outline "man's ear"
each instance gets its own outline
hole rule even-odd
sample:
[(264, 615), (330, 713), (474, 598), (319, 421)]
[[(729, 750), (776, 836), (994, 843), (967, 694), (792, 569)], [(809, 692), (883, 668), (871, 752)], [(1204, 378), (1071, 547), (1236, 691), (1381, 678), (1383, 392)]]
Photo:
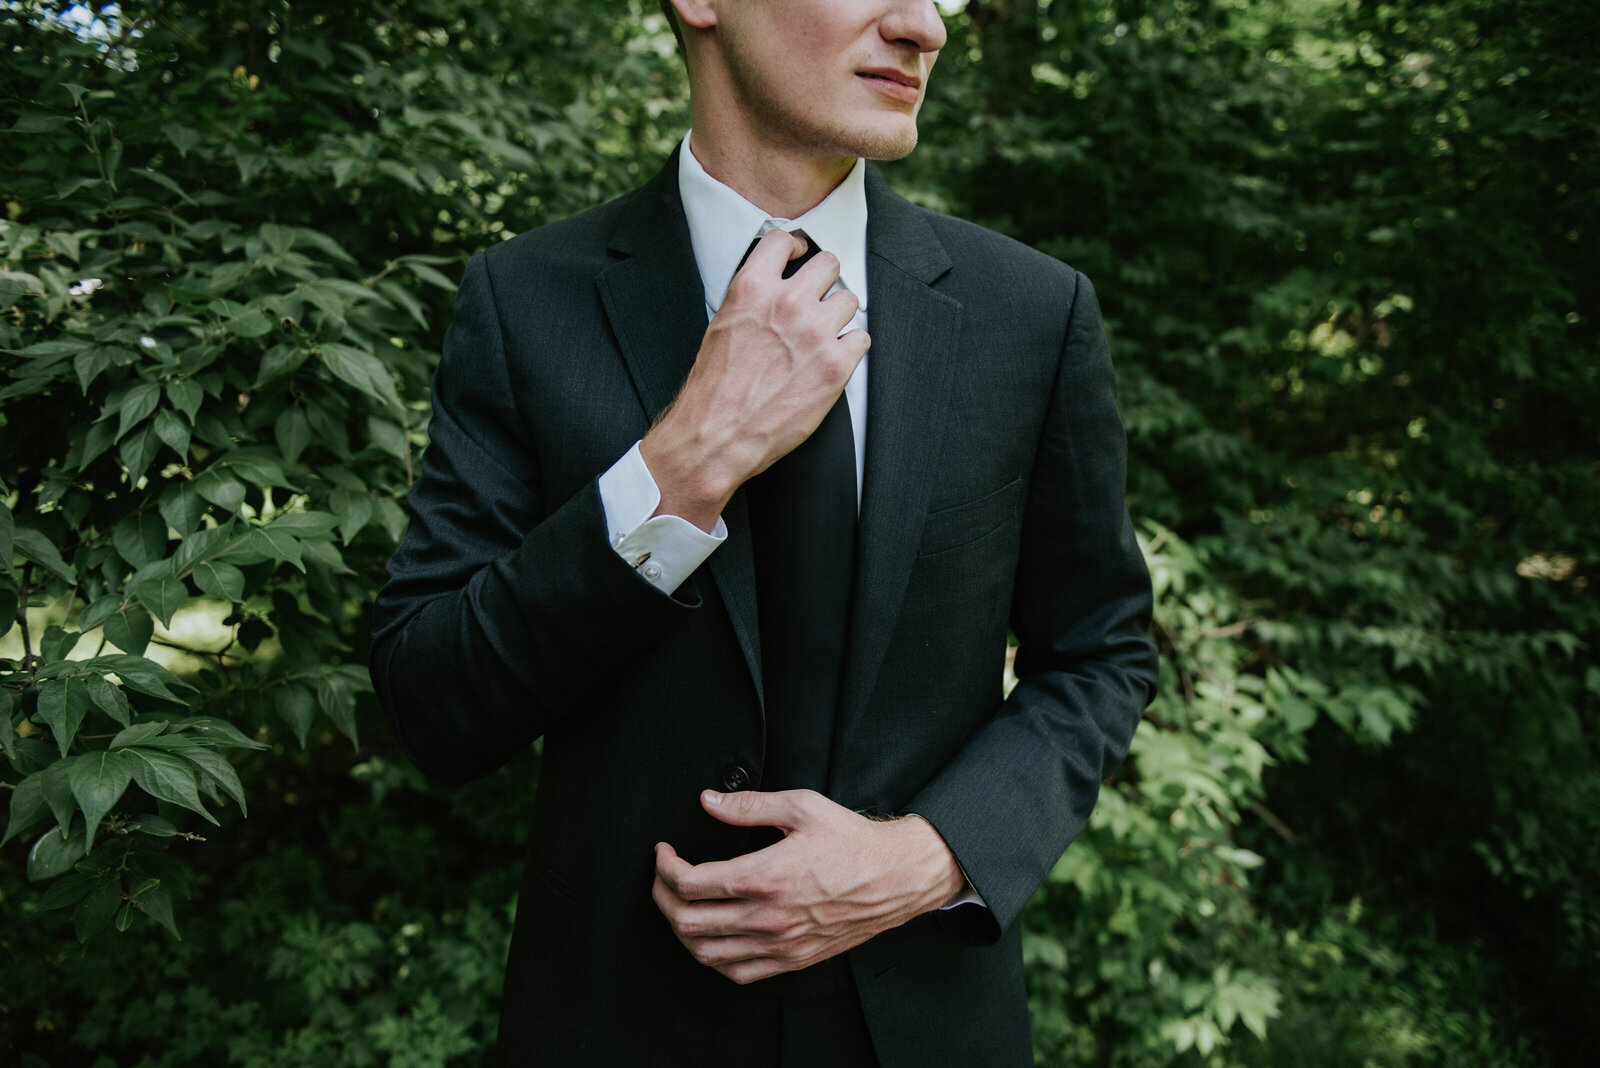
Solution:
[(702, 30), (707, 29), (716, 24), (717, 20), (716, 14), (717, 0), (669, 0), (683, 25)]

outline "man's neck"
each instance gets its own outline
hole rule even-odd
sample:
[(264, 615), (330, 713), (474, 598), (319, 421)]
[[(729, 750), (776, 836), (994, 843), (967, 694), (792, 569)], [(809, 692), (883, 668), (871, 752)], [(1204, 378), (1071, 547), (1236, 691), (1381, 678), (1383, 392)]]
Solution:
[(696, 126), (689, 146), (695, 158), (708, 173), (773, 218), (797, 219), (825, 199), (848, 176), (856, 161), (855, 157), (822, 157), (799, 150), (786, 151), (769, 147), (741, 150), (730, 143), (735, 139), (721, 138)]

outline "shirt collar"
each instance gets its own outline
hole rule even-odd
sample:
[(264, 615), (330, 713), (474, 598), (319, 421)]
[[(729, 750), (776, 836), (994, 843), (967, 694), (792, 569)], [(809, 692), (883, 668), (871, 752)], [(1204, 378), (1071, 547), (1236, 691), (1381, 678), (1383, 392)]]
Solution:
[(797, 219), (789, 220), (769, 216), (731, 188), (707, 173), (691, 151), (690, 134), (686, 134), (679, 151), (679, 187), (708, 309), (714, 313), (721, 303), (739, 263), (749, 245), (770, 218), (786, 230), (804, 229), (820, 247), (839, 258), (841, 282), (856, 296), (863, 311), (867, 306), (866, 265), (866, 234), (867, 212), (864, 184), (865, 162), (859, 159), (846, 177), (824, 200)]

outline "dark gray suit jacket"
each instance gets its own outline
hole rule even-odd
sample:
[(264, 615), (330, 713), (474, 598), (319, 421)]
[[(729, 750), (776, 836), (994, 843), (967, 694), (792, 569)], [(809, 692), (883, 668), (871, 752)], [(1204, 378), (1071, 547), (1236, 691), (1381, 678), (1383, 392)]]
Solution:
[[(721, 825), (700, 811), (697, 795), (739, 768), (760, 788), (764, 751), (760, 653), (748, 521), (740, 493), (725, 510), (729, 540), (670, 598), (647, 584), (609, 548), (596, 478), (642, 436), (685, 379), (706, 326), (701, 286), (677, 190), (675, 157), (648, 185), (610, 204), (494, 247), (468, 263), (435, 386), (431, 441), (410, 498), (413, 521), (375, 606), (374, 681), (408, 754), (433, 777), (459, 783), (490, 772), (541, 735), (544, 755), (501, 1017), (506, 1063), (700, 1065), (728, 1059), (720, 1034), (767, 992), (737, 987), (690, 959), (650, 900), (653, 843), (667, 840), (693, 863), (746, 852), (752, 832)], [(1102, 779), (1119, 763), (1156, 682), (1149, 581), (1124, 506), (1125, 446), (1098, 308), (1087, 279), (1063, 264), (990, 231), (909, 205), (868, 170), (869, 414), (856, 589), (829, 794), (849, 809), (921, 813), (940, 831), (989, 907), (961, 906), (881, 935), (848, 955), (883, 1065), (1031, 1065), (1017, 914), (1088, 817)], [(1008, 626), (1019, 640), (1018, 685), (1002, 702), (1001, 681)]]

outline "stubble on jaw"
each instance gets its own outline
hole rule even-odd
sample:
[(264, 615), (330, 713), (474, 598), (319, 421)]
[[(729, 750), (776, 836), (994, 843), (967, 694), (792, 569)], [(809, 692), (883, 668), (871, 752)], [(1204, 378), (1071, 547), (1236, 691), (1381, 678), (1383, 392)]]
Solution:
[(733, 49), (724, 53), (734, 93), (738, 96), (742, 111), (761, 127), (772, 142), (808, 155), (829, 155), (887, 161), (900, 159), (910, 154), (918, 143), (918, 121), (921, 107), (920, 100), (904, 125), (884, 130), (867, 128), (865, 123), (853, 126), (826, 114), (815, 116), (799, 112), (791, 100), (772, 90), (773, 72), (756, 64), (746, 63), (740, 50)]

